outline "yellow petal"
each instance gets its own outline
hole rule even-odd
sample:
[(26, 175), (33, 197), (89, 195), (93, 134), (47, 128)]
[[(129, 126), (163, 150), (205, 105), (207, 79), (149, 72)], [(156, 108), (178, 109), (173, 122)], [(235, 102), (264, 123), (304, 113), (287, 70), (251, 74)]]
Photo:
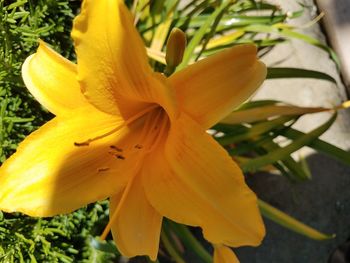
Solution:
[(214, 245), (214, 263), (239, 263), (239, 261), (236, 256), (231, 249), (225, 246), (216, 245), (215, 247)]
[(119, 125), (123, 125), (123, 120), (119, 117), (105, 114), (91, 109), (82, 108), (71, 112), (70, 119), (57, 117), (46, 124), (26, 138), (20, 145), (16, 153), (9, 158), (0, 169), (0, 209), (9, 212), (19, 211), (32, 216), (50, 216), (62, 213), (67, 213), (87, 204), (107, 197), (117, 193), (126, 186), (130, 174), (134, 173), (134, 167), (138, 159), (138, 154), (132, 143), (137, 142), (139, 124), (135, 122), (133, 126), (125, 127), (111, 135), (92, 143), (88, 146), (75, 146), (76, 142), (82, 142), (105, 133)]
[(118, 196), (112, 197), (110, 203), (110, 216), (115, 216), (115, 219), (111, 218), (112, 222), (112, 230), (113, 236), (118, 248), (123, 255), (128, 257), (132, 257), (140, 255), (148, 255), (152, 260), (156, 260), (158, 252), (162, 217), (149, 203), (145, 195), (140, 176), (136, 176), (129, 184), (122, 197)]
[(214, 244), (223, 244), (231, 246), (258, 245), (261, 241), (265, 233), (264, 226), (257, 205), (256, 196), (246, 185), (241, 171), (228, 155), (201, 127), (188, 117), (182, 115), (177, 123), (173, 123), (164, 148), (160, 148), (152, 153), (145, 162), (145, 166), (143, 170), (143, 179), (146, 195), (152, 205), (163, 215), (179, 223), (202, 227), (205, 238)]
[(155, 75), (149, 66), (145, 48), (142, 40), (133, 24), (131, 15), (122, 0), (103, 0), (99, 1), (91, 0), (84, 0), (80, 14), (75, 18), (72, 34), (74, 39), (78, 62), (78, 78), (82, 86), (85, 95), (89, 101), (102, 111), (113, 114), (119, 113), (125, 117), (133, 115), (149, 103), (158, 103), (169, 112), (173, 111), (174, 104), (173, 91), (163, 84)]
[(205, 128), (209, 128), (227, 115), (236, 107), (250, 97), (261, 84), (266, 76), (266, 68), (264, 64), (257, 60), (256, 53), (256, 47), (253, 45), (239, 45), (197, 62), (171, 76), (169, 80), (175, 88), (179, 102), (179, 106), (188, 114)]
[(55, 52), (42, 41), (40, 41), (39, 47), (36, 53), (28, 57), (25, 61), (22, 67), (22, 76), (26, 86), (34, 97), (46, 108), (55, 115), (61, 115), (71, 111), (73, 109), (85, 106), (87, 102), (80, 90), (80, 86), (76, 78), (76, 65)]

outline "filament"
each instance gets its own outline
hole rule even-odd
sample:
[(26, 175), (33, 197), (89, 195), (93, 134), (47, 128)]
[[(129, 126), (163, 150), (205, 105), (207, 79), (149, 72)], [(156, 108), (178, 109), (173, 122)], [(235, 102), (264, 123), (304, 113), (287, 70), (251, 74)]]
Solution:
[(118, 131), (132, 122), (136, 120), (155, 108), (159, 107), (159, 105), (155, 104), (139, 112), (130, 118), (126, 120), (123, 124), (115, 128), (108, 132), (103, 134), (87, 140), (82, 142), (75, 142), (74, 145), (77, 146), (87, 146), (92, 142), (102, 139)]
[[(160, 109), (147, 115), (139, 138), (142, 145), (146, 145), (145, 150), (137, 160), (135, 166), (135, 174), (130, 180), (126, 187), (118, 204), (116, 208), (110, 216), (109, 221), (100, 237), (101, 240), (105, 240), (111, 229), (114, 222), (116, 221), (125, 200), (128, 196), (131, 188), (134, 183), (135, 176), (139, 176), (137, 173), (140, 169), (143, 162), (143, 157), (147, 154), (153, 151), (159, 144), (167, 131), (167, 129), (169, 126), (169, 122), (168, 117), (164, 110), (160, 108)], [(127, 120), (123, 125), (124, 126), (149, 112), (159, 106), (155, 105), (148, 108)], [(102, 138), (111, 134), (121, 128), (119, 127), (105, 134), (88, 140), (87, 142), (89, 143), (94, 140)], [(141, 149), (144, 147), (139, 144), (135, 144)]]
[(163, 137), (163, 136), (166, 132), (168, 127), (168, 123), (169, 123), (167, 119), (168, 117), (165, 113), (161, 121), (161, 126), (159, 131), (156, 137), (155, 141), (154, 141), (149, 149), (147, 149), (146, 153), (149, 153), (153, 151), (158, 145)]
[(107, 236), (111, 229), (112, 225), (112, 224), (115, 220), (121, 208), (121, 206), (129, 192), (130, 191), (133, 180), (134, 179), (131, 179), (123, 193), (121, 199), (118, 204), (117, 207), (110, 218), (109, 221), (100, 237), (101, 240), (105, 240)]

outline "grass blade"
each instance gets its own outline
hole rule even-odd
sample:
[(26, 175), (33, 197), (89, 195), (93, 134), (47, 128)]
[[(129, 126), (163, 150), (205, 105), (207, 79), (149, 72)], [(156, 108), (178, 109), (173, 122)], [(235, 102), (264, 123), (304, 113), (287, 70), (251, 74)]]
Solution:
[(295, 115), (300, 115), (310, 113), (314, 113), (331, 110), (331, 109), (319, 107), (301, 107), (289, 105), (268, 105), (264, 106), (252, 108), (239, 110), (233, 112), (222, 120), (221, 119), (220, 123), (228, 124), (249, 123), (268, 119), (272, 117), (280, 116)]
[[(307, 144), (309, 146), (316, 150), (324, 153), (331, 157), (332, 157), (338, 160), (347, 165), (350, 165), (350, 152), (346, 151), (331, 144), (322, 140), (318, 138)], [(306, 134), (300, 131), (296, 130), (292, 128), (288, 128), (288, 129), (277, 131), (278, 134), (286, 137), (290, 139), (295, 140), (300, 137), (306, 135)]]
[(232, 134), (228, 134), (222, 137), (216, 138), (217, 141), (222, 145), (227, 145), (239, 142), (240, 141), (245, 140), (256, 137), (269, 131), (273, 129), (276, 129), (280, 127), (285, 128), (284, 124), (294, 119), (294, 117), (288, 116), (285, 116), (278, 118), (271, 121), (267, 121), (265, 122), (259, 123), (241, 132), (233, 132)]
[(273, 68), (269, 67), (267, 73), (267, 79), (286, 78), (310, 78), (326, 80), (332, 82), (336, 84), (336, 82), (334, 78), (327, 74), (322, 72), (311, 70), (296, 68), (285, 68), (287, 67), (281, 68)]
[(293, 38), (301, 40), (310, 44), (318, 47), (326, 51), (331, 57), (335, 62), (339, 69), (340, 65), (339, 59), (334, 51), (329, 47), (318, 40), (314, 38), (307, 35), (290, 30), (286, 28), (279, 28), (271, 26), (263, 25), (252, 25), (245, 27), (242, 29), (248, 32), (265, 33), (272, 33), (285, 37), (289, 38)]
[(278, 161), (287, 157), (295, 151), (308, 144), (312, 142), (326, 131), (332, 125), (336, 118), (337, 114), (335, 113), (327, 122), (315, 129), (310, 132), (309, 133), (297, 138), (293, 142), (286, 146), (282, 148), (276, 150), (260, 157), (255, 158), (248, 162), (247, 162), (241, 167), (243, 171), (249, 172), (253, 172), (261, 167)]
[(177, 67), (177, 71), (182, 69), (187, 66), (191, 59), (195, 49), (200, 43), (204, 37), (207, 32), (207, 30), (211, 28), (212, 22), (213, 24), (215, 20), (226, 7), (230, 4), (231, 4), (231, 1), (223, 1), (221, 5), (208, 17), (198, 30), (190, 41), (186, 49), (183, 59), (182, 63)]
[(258, 205), (263, 216), (288, 229), (303, 235), (309, 238), (317, 240), (325, 240), (330, 239), (335, 237), (335, 235), (330, 235), (324, 234), (314, 229), (295, 219), (265, 202), (261, 200), (258, 200)]
[[(300, 163), (294, 160), (292, 156), (288, 156), (278, 161), (278, 166), (276, 166), (281, 172), (281, 173), (294, 182), (298, 182), (307, 180), (311, 179), (311, 174), (308, 168), (309, 167), (305, 167), (308, 164), (304, 164), (305, 166), (304, 166)], [(272, 139), (268, 140), (270, 141), (266, 140), (261, 144), (264, 149), (266, 153), (274, 151), (281, 148), (278, 144), (273, 141), (273, 137), (269, 137)]]

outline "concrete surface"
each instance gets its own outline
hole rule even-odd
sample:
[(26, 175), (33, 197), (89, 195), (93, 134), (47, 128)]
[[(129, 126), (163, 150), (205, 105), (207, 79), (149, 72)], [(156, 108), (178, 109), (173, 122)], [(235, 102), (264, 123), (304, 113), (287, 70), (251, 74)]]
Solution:
[[(236, 250), (242, 263), (326, 263), (331, 252), (350, 236), (350, 168), (321, 154), (316, 153), (304, 147), (299, 153), (305, 157), (310, 167), (313, 177), (312, 181), (293, 185), (284, 178), (277, 175), (257, 174), (248, 178), (248, 182), (261, 199), (267, 202), (323, 232), (336, 234), (337, 238), (327, 241), (314, 241), (294, 233), (266, 220), (267, 235), (262, 245), (257, 248), (241, 248)], [(322, 71), (331, 75), (338, 81), (337, 85), (325, 81), (304, 79), (292, 80), (268, 80), (255, 96), (256, 99), (276, 99), (302, 106), (334, 106), (347, 99), (344, 86), (341, 82), (335, 65), (324, 51), (294, 39), (288, 44), (280, 45), (263, 59), (267, 65), (305, 68)], [(332, 127), (322, 138), (346, 150), (350, 150), (350, 110), (343, 110)], [(304, 131), (308, 131), (329, 119), (330, 113), (308, 115), (299, 121), (294, 127)], [(302, 17), (292, 23), (299, 25), (304, 25), (317, 15), (312, 0), (303, 0), (304, 4), (311, 6)], [(318, 25), (301, 31), (323, 41), (325, 39)], [(297, 2), (292, 0), (284, 1), (276, 1), (286, 10), (294, 11), (300, 9)]]
[(325, 13), (324, 19), (323, 17), (322, 22), (327, 32), (327, 36), (331, 44), (337, 53), (339, 54), (342, 66), (341, 69), (345, 86), (350, 94), (350, 0), (339, 0), (335, 1), (329, 0), (316, 0), (317, 4), (320, 10)]

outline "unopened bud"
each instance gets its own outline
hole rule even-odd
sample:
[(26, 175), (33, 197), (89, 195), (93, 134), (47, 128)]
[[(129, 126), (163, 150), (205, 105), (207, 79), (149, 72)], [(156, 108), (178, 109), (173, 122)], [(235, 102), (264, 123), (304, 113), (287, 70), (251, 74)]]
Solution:
[(177, 28), (173, 28), (168, 39), (166, 49), (166, 57), (165, 57), (167, 65), (167, 72), (171, 71), (170, 75), (181, 62), (182, 61), (186, 45), (186, 36), (184, 32), (181, 29)]

